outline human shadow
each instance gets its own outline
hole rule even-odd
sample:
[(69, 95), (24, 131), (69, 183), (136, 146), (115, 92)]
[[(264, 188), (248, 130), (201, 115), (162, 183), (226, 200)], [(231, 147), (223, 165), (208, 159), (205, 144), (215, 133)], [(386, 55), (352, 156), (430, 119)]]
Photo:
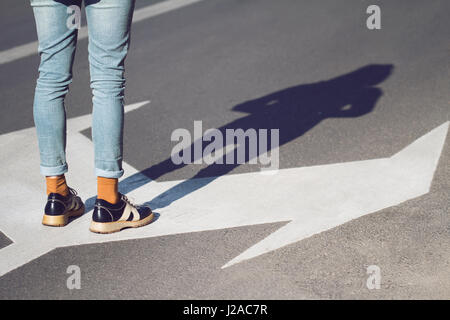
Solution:
[[(253, 129), (257, 130), (264, 129), (279, 129), (279, 147), (301, 136), (325, 119), (332, 118), (353, 118), (362, 116), (372, 111), (382, 94), (382, 90), (376, 86), (390, 76), (394, 67), (390, 64), (374, 64), (365, 66), (349, 73), (324, 81), (290, 87), (234, 106), (232, 110), (246, 113), (248, 114), (218, 128), (225, 138), (225, 129)], [(214, 163), (202, 169), (191, 178), (180, 183), (146, 203), (155, 209), (162, 208), (210, 183), (218, 177), (228, 173), (241, 164), (228, 164), (222, 159), (223, 164)], [(168, 173), (185, 166), (186, 164), (175, 165), (170, 157), (169, 157), (163, 161), (128, 177), (120, 182), (119, 189), (121, 193), (128, 193)], [(246, 146), (246, 161), (252, 160), (248, 153), (248, 146)], [(202, 142), (202, 150), (210, 142)], [(259, 150), (253, 157), (261, 156)], [(193, 150), (195, 141), (188, 148)]]

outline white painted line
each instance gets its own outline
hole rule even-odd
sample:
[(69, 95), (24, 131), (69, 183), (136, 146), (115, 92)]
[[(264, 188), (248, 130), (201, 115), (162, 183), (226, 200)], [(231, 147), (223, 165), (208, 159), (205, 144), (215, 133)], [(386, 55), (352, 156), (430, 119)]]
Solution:
[[(155, 4), (135, 10), (133, 17), (133, 23), (134, 23), (172, 11), (204, 0), (166, 0)], [(33, 42), (22, 45), (6, 50), (0, 52), (0, 65), (14, 61), (37, 53), (38, 45), (38, 40)], [(79, 29), (78, 39), (82, 39), (88, 37), (87, 27), (85, 26)]]
[(32, 55), (32, 54), (37, 52), (38, 45), (38, 41), (35, 41), (30, 43), (22, 45), (6, 50), (0, 52), (0, 65), (3, 64), (11, 62), (15, 60), (23, 58)]
[(184, 7), (205, 0), (167, 0), (155, 4), (150, 6), (144, 7), (135, 11), (133, 17), (133, 23), (149, 18)]
[[(7, 210), (0, 213), (0, 230), (11, 239), (14, 243), (0, 250), (0, 276), (58, 247), (169, 235), (267, 223), (284, 222), (288, 223), (224, 265), (226, 267), (293, 243), (360, 217), (428, 193), (443, 148), (449, 125), (448, 120), (391, 157), (378, 159), (299, 168), (281, 169), (275, 175), (263, 175), (258, 172), (223, 176), (215, 179), (196, 179), (180, 181), (158, 182), (150, 181), (128, 194), (140, 202), (152, 201), (159, 208), (154, 211), (160, 215), (157, 221), (145, 227), (125, 230), (118, 233), (105, 235), (95, 234), (88, 230), (91, 218), (89, 212), (61, 229), (41, 226), (42, 210), (45, 203), (45, 184), (39, 173), (39, 158), (35, 127), (0, 135), (0, 176), (7, 177), (0, 185), (0, 202)], [(90, 117), (84, 116), (68, 120), (67, 154), (69, 165), (68, 180), (70, 185), (78, 190), (81, 197), (85, 200), (95, 196), (96, 186), (93, 163), (93, 142), (77, 131), (90, 125)], [(124, 162), (125, 179), (138, 171)], [(129, 107), (134, 109), (144, 104), (140, 103)], [(27, 194), (27, 201), (23, 201), (23, 194)]]
[[(79, 132), (83, 130), (91, 127), (92, 121), (92, 114), (87, 114), (85, 115), (84, 115), (69, 119), (68, 124), (68, 130), (71, 132)], [(124, 106), (124, 112), (127, 113), (135, 110), (140, 108), (141, 107), (150, 103), (152, 101), (149, 100), (141, 102), (132, 104)]]

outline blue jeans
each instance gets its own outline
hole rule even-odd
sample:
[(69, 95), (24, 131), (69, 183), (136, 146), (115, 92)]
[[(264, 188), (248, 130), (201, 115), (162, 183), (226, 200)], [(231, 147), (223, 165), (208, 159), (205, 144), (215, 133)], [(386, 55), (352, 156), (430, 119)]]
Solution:
[[(89, 34), (89, 57), (91, 84), (93, 99), (93, 119), (92, 132), (95, 154), (95, 175), (109, 178), (118, 178), (123, 175), (122, 162), (123, 144), (124, 90), (125, 86), (124, 63), (129, 46), (131, 23), (135, 0), (84, 0)], [(65, 154), (66, 140), (66, 119), (64, 99), (72, 79), (72, 69), (77, 41), (78, 29), (73, 25), (74, 9), (69, 7), (75, 5), (80, 9), (82, 0), (30, 0), (35, 18), (39, 44), (40, 65), (34, 100), (33, 113), (39, 144), (41, 174), (48, 176), (59, 175), (68, 171)]]

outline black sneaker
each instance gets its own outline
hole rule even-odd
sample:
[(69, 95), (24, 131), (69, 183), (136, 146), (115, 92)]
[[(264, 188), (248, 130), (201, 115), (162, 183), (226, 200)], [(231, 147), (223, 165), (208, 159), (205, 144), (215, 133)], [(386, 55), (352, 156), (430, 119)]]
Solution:
[(118, 203), (112, 204), (104, 200), (96, 198), (90, 229), (90, 231), (98, 233), (111, 233), (119, 231), (125, 228), (132, 227), (134, 228), (143, 226), (148, 224), (153, 220), (154, 216), (149, 206), (139, 206), (132, 204), (125, 195), (119, 194), (120, 199)]
[(53, 226), (58, 227), (64, 226), (68, 223), (69, 217), (75, 216), (79, 216), (83, 214), (85, 209), (83, 202), (74, 189), (69, 188), (69, 194), (65, 196), (55, 193), (50, 193), (44, 210), (44, 214), (42, 224), (49, 226)]

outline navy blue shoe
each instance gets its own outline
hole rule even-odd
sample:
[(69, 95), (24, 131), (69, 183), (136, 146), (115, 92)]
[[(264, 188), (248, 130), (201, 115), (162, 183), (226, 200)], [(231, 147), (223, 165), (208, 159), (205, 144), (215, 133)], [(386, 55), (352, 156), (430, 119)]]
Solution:
[(73, 189), (69, 187), (69, 194), (65, 196), (55, 193), (50, 193), (48, 196), (47, 202), (44, 210), (44, 214), (42, 224), (49, 226), (53, 226), (58, 227), (64, 226), (68, 223), (69, 217), (78, 216), (82, 215), (85, 210), (84, 204), (79, 196), (77, 196), (77, 192)]
[(97, 198), (94, 207), (90, 231), (98, 233), (111, 233), (119, 231), (125, 228), (133, 227), (134, 228), (143, 226), (148, 224), (153, 220), (154, 216), (149, 206), (138, 206), (132, 203), (125, 195), (119, 194), (120, 200), (115, 205), (104, 200)]

